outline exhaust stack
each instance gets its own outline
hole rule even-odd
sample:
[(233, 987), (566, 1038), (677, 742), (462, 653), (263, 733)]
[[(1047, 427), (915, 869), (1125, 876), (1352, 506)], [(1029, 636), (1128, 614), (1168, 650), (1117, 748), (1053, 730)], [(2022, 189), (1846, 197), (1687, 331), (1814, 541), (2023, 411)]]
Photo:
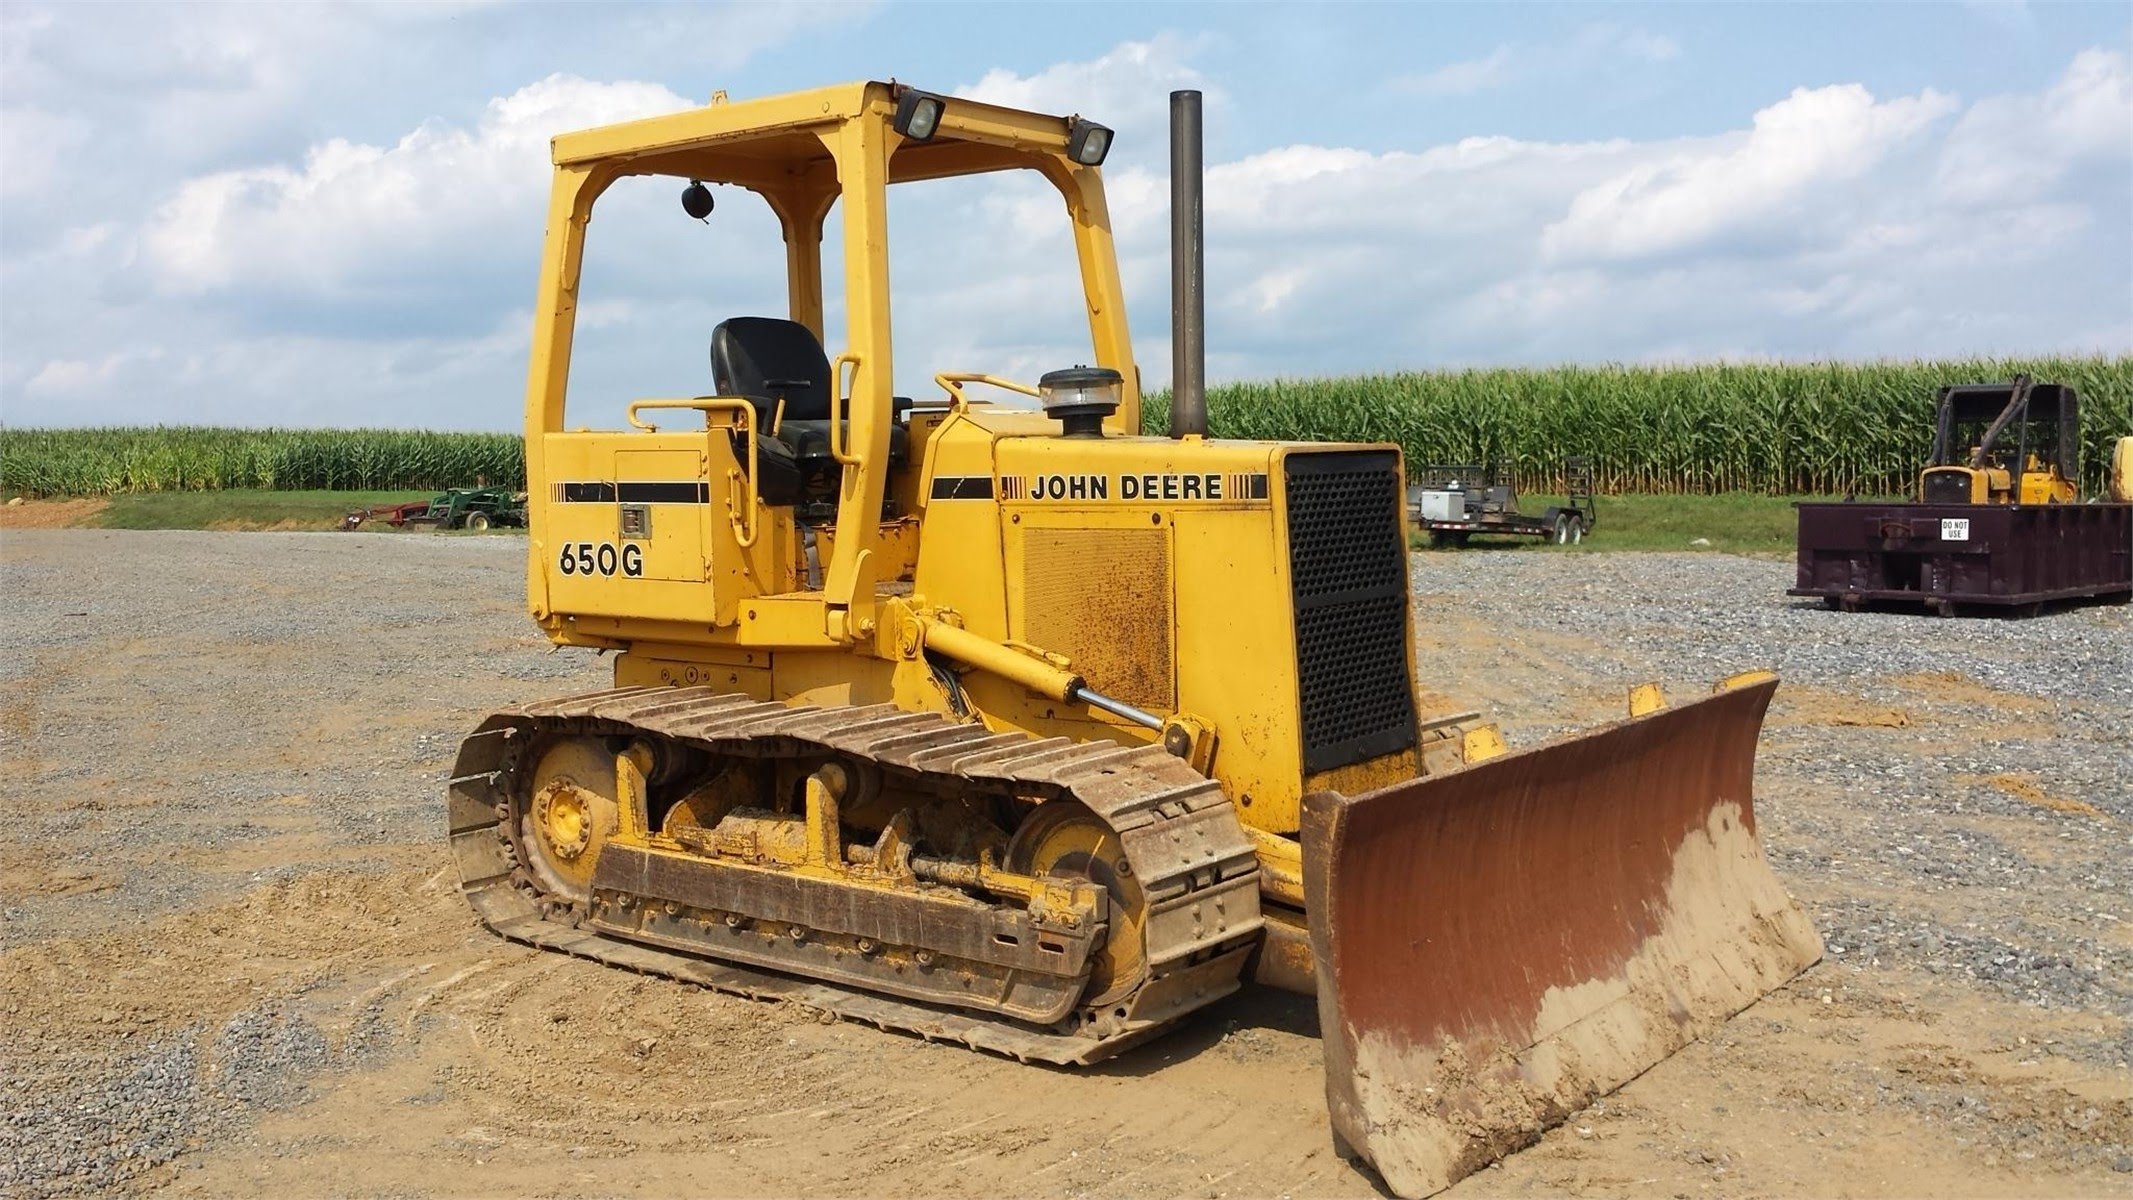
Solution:
[(1170, 143), (1173, 361), (1170, 436), (1206, 435), (1204, 278), (1202, 201), (1203, 181), (1201, 93), (1195, 89), (1171, 92)]

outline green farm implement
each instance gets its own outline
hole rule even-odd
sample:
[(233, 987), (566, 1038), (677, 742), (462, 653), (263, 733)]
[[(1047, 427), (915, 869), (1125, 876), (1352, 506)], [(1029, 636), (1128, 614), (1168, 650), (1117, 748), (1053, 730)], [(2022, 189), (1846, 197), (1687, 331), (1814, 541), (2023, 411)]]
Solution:
[(484, 530), (494, 527), (524, 527), (526, 523), (526, 494), (501, 487), (451, 488), (430, 500), (352, 511), (343, 518), (342, 529), (351, 530), (380, 522), (395, 528), (420, 528)]

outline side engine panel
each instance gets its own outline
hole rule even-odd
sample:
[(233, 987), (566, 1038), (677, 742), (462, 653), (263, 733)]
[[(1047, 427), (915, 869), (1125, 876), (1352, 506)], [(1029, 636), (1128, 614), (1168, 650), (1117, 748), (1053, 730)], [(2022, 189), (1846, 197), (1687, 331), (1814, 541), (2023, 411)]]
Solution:
[(748, 529), (745, 480), (725, 429), (674, 433), (559, 433), (544, 435), (543, 478), (528, 492), (535, 616), (555, 615), (567, 627), (602, 636), (618, 636), (624, 622), (684, 622), (697, 627), (734, 624), (741, 602), (754, 595), (793, 590), (796, 560), (792, 524), (784, 510), (761, 505)]

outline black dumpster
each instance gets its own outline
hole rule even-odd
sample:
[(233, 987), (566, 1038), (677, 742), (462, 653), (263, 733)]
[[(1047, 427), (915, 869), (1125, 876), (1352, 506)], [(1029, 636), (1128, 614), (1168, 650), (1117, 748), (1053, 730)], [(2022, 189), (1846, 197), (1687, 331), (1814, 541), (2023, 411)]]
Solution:
[(2124, 602), (2133, 597), (2133, 503), (2014, 504), (1798, 503), (1797, 578), (1789, 595), (1820, 597), (1828, 604), (1849, 609), (1881, 604), (1923, 605), (1946, 616), (1967, 610), (2005, 614), (2034, 612), (2049, 602), (2079, 600)]

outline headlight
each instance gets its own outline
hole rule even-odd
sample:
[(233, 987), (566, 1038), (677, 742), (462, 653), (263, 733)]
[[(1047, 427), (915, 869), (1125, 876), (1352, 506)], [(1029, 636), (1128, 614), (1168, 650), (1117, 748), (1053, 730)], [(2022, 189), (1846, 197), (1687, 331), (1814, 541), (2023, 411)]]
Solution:
[(1077, 117), (1070, 126), (1067, 148), (1069, 157), (1074, 161), (1085, 166), (1098, 166), (1104, 161), (1113, 140), (1113, 130)]
[(924, 142), (930, 140), (938, 130), (945, 103), (941, 96), (907, 89), (900, 97), (892, 126), (900, 134), (911, 141)]

